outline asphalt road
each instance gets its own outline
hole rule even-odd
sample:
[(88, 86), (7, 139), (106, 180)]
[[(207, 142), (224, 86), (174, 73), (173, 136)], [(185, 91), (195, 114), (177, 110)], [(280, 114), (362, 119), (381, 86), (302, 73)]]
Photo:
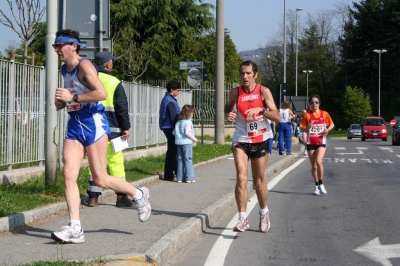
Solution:
[(236, 205), (226, 209), (223, 216), (195, 240), (177, 254), (170, 265), (180, 266), (189, 265), (285, 265), (387, 265), (400, 265), (400, 206), (399, 202), (400, 182), (399, 166), (400, 162), (400, 147), (390, 145), (392, 141), (370, 140), (363, 142), (359, 139), (344, 139), (336, 140), (330, 139), (324, 161), (325, 173), (324, 184), (329, 194), (321, 196), (313, 195), (314, 183), (311, 176), (309, 159), (300, 155), (292, 164), (294, 168), (287, 173), (277, 174), (276, 177), (282, 178), (270, 191), (268, 204), (271, 220), (271, 230), (265, 234), (258, 232), (258, 204), (251, 202), (255, 207), (249, 214), (250, 229), (243, 233), (233, 233), (232, 229), (237, 219)]

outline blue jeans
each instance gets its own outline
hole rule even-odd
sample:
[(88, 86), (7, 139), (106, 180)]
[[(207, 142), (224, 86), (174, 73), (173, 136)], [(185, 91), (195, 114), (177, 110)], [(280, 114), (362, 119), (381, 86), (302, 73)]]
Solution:
[(177, 145), (177, 160), (178, 164), (177, 173), (177, 177), (178, 181), (193, 181), (195, 178), (194, 169), (192, 161), (192, 144), (188, 144), (184, 145)]
[(271, 154), (272, 153), (273, 139), (274, 138), (269, 138), (268, 141), (269, 145), (268, 146), (268, 153)]
[(278, 145), (279, 143), (278, 151), (279, 149), (279, 153), (282, 153), (285, 145), (286, 151), (286, 153), (290, 154), (291, 152), (292, 132), (292, 128), (290, 124), (291, 123), (279, 123), (278, 126), (279, 140)]

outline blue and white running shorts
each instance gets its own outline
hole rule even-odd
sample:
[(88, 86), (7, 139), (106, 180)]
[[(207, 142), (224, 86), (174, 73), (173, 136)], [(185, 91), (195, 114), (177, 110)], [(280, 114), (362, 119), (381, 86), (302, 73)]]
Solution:
[(97, 113), (84, 115), (80, 114), (71, 114), (67, 125), (65, 136), (66, 139), (74, 140), (78, 140), (85, 147), (89, 146), (94, 143), (101, 138), (105, 134), (110, 134), (110, 129), (109, 124), (104, 113), (100, 112), (102, 113)]

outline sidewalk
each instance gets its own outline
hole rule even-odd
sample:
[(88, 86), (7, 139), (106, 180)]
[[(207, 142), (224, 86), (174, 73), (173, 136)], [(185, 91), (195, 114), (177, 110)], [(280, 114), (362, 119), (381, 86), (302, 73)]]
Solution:
[[(191, 184), (162, 181), (156, 175), (131, 184), (138, 186), (148, 185), (150, 192), (150, 202), (152, 206), (152, 214), (149, 220), (143, 223), (139, 222), (136, 210), (131, 208), (115, 208), (115, 202), (116, 198), (114, 192), (110, 190), (104, 192), (98, 207), (91, 208), (81, 205), (81, 220), (85, 235), (85, 243), (62, 245), (58, 244), (50, 238), (51, 232), (58, 230), (70, 220), (65, 210), (65, 203), (55, 204), (2, 219), (10, 222), (32, 216), (32, 221), (20, 230), (12, 233), (7, 232), (0, 235), (1, 250), (0, 259), (0, 264), (15, 265), (37, 261), (89, 261), (101, 259), (109, 259), (116, 260), (106, 265), (166, 265), (173, 256), (215, 221), (223, 211), (231, 206), (235, 206), (234, 190), (236, 175), (231, 154), (214, 160), (195, 165), (196, 183)], [(293, 144), (293, 154), (289, 156), (279, 156), (275, 149), (269, 159), (266, 174), (266, 182), (269, 182), (274, 174), (289, 165), (300, 151), (301, 145)], [(254, 193), (250, 176), (248, 184), (250, 196)], [(0, 227), (4, 226), (4, 221), (0, 221)], [(60, 207), (55, 205), (64, 205), (64, 209)]]

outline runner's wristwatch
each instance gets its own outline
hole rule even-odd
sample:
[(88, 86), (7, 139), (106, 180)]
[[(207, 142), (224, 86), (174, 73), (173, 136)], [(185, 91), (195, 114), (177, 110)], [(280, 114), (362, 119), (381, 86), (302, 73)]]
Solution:
[(266, 110), (267, 109), (263, 108), (262, 109), (259, 114), (261, 115), (265, 115), (264, 114)]
[(79, 103), (78, 98), (78, 94), (74, 94), (73, 99), (73, 101)]

